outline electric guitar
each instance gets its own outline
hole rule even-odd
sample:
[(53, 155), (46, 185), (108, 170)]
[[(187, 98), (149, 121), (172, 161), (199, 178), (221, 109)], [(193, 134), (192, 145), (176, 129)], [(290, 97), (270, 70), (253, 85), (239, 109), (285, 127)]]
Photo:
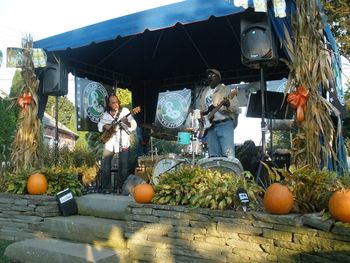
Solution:
[(201, 137), (205, 136), (208, 130), (212, 125), (212, 123), (215, 113), (219, 111), (221, 107), (231, 99), (238, 94), (238, 89), (233, 89), (229, 94), (227, 97), (223, 98), (223, 100), (216, 106), (211, 105), (207, 111), (203, 113), (203, 115), (199, 121), (200, 123), (200, 135)]
[[(111, 124), (112, 126), (109, 130), (105, 130), (102, 134), (100, 138), (100, 141), (105, 144), (107, 142), (108, 142), (111, 137), (112, 137), (116, 130), (116, 126), (120, 124), (121, 125), (125, 124), (122, 121), (123, 118), (127, 118), (128, 116), (138, 114), (141, 110), (140, 106), (133, 108), (126, 116), (125, 116), (118, 120), (117, 119), (113, 120)], [(126, 131), (128, 130), (126, 129), (125, 129)]]

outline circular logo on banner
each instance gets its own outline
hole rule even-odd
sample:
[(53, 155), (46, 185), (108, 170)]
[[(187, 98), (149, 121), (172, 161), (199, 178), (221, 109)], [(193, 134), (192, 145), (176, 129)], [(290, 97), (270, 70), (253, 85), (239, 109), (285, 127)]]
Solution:
[(160, 99), (158, 103), (157, 114), (157, 118), (162, 125), (167, 128), (177, 128), (181, 126), (185, 120), (186, 111), (187, 105), (187, 101), (182, 95), (175, 93), (170, 93), (165, 95)]
[(86, 112), (89, 118), (92, 122), (98, 123), (100, 118), (104, 112), (105, 106), (106, 108), (106, 99), (108, 96), (108, 94), (104, 86), (99, 83), (95, 82), (90, 82), (85, 88), (83, 96), (83, 103), (84, 109)]

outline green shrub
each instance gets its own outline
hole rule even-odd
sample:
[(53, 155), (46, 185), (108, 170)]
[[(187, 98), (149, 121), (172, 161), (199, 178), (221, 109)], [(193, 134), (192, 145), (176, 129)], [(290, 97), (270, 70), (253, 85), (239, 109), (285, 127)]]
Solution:
[(45, 168), (41, 170), (41, 174), (42, 172), (46, 177), (48, 181), (48, 188), (46, 192), (47, 195), (54, 195), (63, 190), (67, 188), (71, 190), (74, 195), (79, 196), (82, 194), (82, 185), (78, 179), (78, 177), (76, 173), (71, 170), (73, 169), (57, 167), (53, 167), (51, 168)]
[(204, 169), (200, 167), (183, 167), (178, 170), (173, 172), (165, 173), (160, 177), (159, 184), (155, 186), (155, 196), (151, 202), (158, 204), (181, 205), (187, 205), (191, 207), (198, 207), (216, 209), (221, 209), (236, 208), (240, 205), (239, 201), (235, 198), (237, 190), (240, 188), (246, 189), (251, 201), (249, 204), (250, 208), (257, 208), (259, 201), (259, 193), (263, 193), (263, 189), (255, 183), (250, 173), (244, 173), (240, 175), (236, 175), (233, 173), (221, 173), (218, 171), (208, 169)]
[(350, 185), (350, 181), (348, 176), (344, 177), (338, 176), (337, 173), (325, 169), (320, 171), (307, 166), (291, 169), (290, 172), (285, 169), (270, 168), (265, 165), (268, 169), (270, 178), (274, 181), (283, 181), (292, 192), (295, 200), (294, 212), (305, 213), (311, 213), (324, 211), (328, 210), (328, 202), (333, 192), (342, 188), (348, 188)]
[[(82, 194), (82, 186), (79, 180), (77, 175), (73, 169), (64, 168), (56, 167), (51, 167), (49, 168), (44, 168), (39, 171), (35, 171), (45, 175), (47, 179), (48, 183), (48, 188), (45, 194), (48, 195), (56, 195), (58, 192), (68, 188), (72, 191), (74, 195), (79, 196)], [(9, 173), (4, 174), (1, 180), (2, 184), (1, 191), (6, 192), (23, 195), (28, 193), (26, 188), (28, 177), (35, 172), (31, 171), (29, 172), (23, 172), (15, 174)]]
[[(58, 154), (57, 165), (65, 168), (72, 167), (77, 167), (86, 166), (91, 167), (95, 165), (96, 161), (96, 156), (93, 151), (90, 150), (86, 147), (77, 147), (73, 150), (71, 150), (67, 147), (59, 148)], [(55, 151), (54, 147), (50, 147), (46, 145), (43, 145), (40, 151), (40, 155), (41, 165), (44, 167), (49, 167), (55, 165)]]

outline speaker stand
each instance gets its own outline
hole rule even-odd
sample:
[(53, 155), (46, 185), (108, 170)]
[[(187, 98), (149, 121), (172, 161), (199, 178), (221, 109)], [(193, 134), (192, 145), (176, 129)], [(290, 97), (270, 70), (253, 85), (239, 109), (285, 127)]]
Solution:
[(266, 189), (267, 188), (269, 183), (267, 179), (269, 178), (262, 178), (262, 174), (263, 168), (262, 162), (264, 162), (268, 159), (268, 155), (266, 153), (266, 137), (265, 139), (266, 131), (267, 127), (265, 119), (265, 97), (266, 85), (265, 74), (265, 70), (264, 66), (260, 63), (260, 78), (261, 98), (261, 132), (262, 138), (261, 136), (262, 149), (259, 166), (258, 171), (256, 177), (256, 183), (260, 183), (260, 185)]
[(55, 98), (55, 133), (54, 150), (54, 164), (57, 165), (58, 165), (59, 153), (58, 145), (59, 143), (58, 124), (58, 105), (59, 105), (58, 101), (59, 99), (57, 95)]
[(265, 111), (265, 95), (266, 85), (265, 74), (265, 70), (263, 65), (260, 65), (260, 79), (261, 97), (261, 123), (262, 141), (262, 153), (265, 154), (266, 150), (265, 138), (266, 130)]

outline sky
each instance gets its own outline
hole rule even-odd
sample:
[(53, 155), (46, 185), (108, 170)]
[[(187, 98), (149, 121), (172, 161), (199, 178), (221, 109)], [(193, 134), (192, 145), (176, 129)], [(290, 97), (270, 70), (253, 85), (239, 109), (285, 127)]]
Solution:
[[(32, 35), (34, 41), (88, 25), (140, 11), (181, 1), (179, 0), (101, 0), (97, 1), (93, 0), (62, 0), (58, 1), (48, 0), (37, 0), (33, 1), (23, 0), (0, 0), (0, 48), (5, 58), (5, 52), (7, 47), (21, 47), (21, 38), (28, 34)], [(0, 70), (0, 89), (9, 93), (14, 70), (6, 67), (6, 61), (4, 57)]]
[[(12, 79), (14, 73), (14, 69), (6, 68), (5, 52), (7, 47), (21, 47), (21, 37), (31, 33), (34, 41), (88, 25), (140, 11), (164, 5), (180, 2), (180, 0), (101, 0), (97, 1), (93, 0), (37, 0), (33, 1), (23, 0), (0, 0), (0, 49), (4, 56), (0, 70), (0, 90), (9, 93)], [(261, 120), (254, 118), (245, 118), (245, 108), (243, 108), (239, 118), (239, 124), (235, 131), (235, 143), (242, 143), (248, 139), (252, 139), (257, 145), (261, 143), (261, 130), (260, 126)], [(68, 98), (74, 103), (74, 84), (73, 77), (70, 77)], [(349, 62), (344, 67), (348, 76), (350, 67)]]

